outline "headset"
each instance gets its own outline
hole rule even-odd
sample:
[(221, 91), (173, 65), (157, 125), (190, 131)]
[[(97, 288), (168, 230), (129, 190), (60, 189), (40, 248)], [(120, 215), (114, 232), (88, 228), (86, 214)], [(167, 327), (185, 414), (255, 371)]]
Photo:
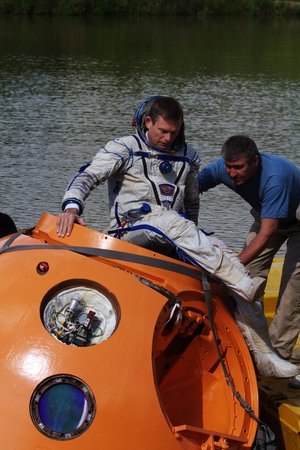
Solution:
[(141, 129), (143, 128), (144, 124), (145, 117), (147, 116), (149, 111), (151, 107), (152, 102), (157, 99), (164, 97), (162, 96), (157, 95), (155, 96), (151, 96), (147, 98), (139, 105), (134, 114), (134, 116), (132, 122), (132, 126), (135, 127), (138, 133), (142, 139), (143, 141), (144, 139), (143, 133), (141, 136)]

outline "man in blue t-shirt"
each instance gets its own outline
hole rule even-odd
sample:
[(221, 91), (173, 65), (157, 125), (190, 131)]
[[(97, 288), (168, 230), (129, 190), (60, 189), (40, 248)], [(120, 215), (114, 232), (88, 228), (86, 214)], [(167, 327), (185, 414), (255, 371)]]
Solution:
[[(293, 350), (298, 338), (300, 326), (300, 234), (299, 209), (296, 217), (296, 210), (300, 203), (300, 169), (286, 159), (278, 156), (258, 152), (255, 142), (247, 136), (239, 135), (234, 135), (225, 142), (222, 148), (222, 157), (207, 165), (198, 175), (199, 189), (201, 193), (220, 184), (224, 184), (245, 199), (252, 207), (251, 213), (254, 217), (254, 221), (249, 232), (245, 246), (239, 255), (240, 262), (246, 265), (252, 276), (262, 276), (267, 278), (273, 259), (283, 243), (288, 244), (285, 257), (276, 313), (269, 330), (272, 343), (279, 355), (285, 359), (300, 359), (297, 350)], [(300, 377), (299, 375), (290, 383), (295, 387), (300, 387)], [(247, 313), (252, 311), (247, 307)]]

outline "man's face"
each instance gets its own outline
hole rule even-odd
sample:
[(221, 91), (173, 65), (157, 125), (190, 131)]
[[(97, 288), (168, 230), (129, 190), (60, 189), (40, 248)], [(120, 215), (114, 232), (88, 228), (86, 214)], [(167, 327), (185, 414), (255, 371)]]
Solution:
[(145, 124), (148, 131), (148, 139), (150, 144), (163, 150), (164, 150), (171, 146), (178, 135), (180, 131), (182, 123), (181, 120), (174, 122), (166, 120), (162, 117), (160, 115), (154, 124), (151, 119), (148, 115), (145, 119)]
[(224, 161), (227, 173), (232, 180), (235, 184), (237, 186), (241, 185), (255, 176), (258, 170), (259, 164), (259, 159), (257, 155), (249, 164), (244, 157), (240, 157), (240, 158), (234, 161), (229, 162), (224, 159)]

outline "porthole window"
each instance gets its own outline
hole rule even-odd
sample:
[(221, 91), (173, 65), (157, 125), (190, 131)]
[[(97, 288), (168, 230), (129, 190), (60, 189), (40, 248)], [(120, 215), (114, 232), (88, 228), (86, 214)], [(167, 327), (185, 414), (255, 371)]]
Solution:
[(33, 422), (40, 432), (53, 439), (64, 440), (72, 439), (82, 434), (91, 424), (95, 415), (96, 407), (94, 397), (89, 387), (82, 381), (76, 377), (69, 375), (59, 375), (48, 378), (38, 385), (31, 398), (30, 405), (30, 411)]

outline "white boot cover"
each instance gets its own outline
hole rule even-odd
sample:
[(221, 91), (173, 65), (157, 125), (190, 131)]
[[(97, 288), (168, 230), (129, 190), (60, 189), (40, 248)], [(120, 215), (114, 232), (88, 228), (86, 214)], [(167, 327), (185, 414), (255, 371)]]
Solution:
[(242, 333), (255, 362), (257, 371), (261, 376), (268, 377), (286, 378), (293, 377), (298, 374), (300, 370), (297, 366), (286, 361), (277, 355), (274, 350), (269, 336), (267, 320), (266, 320), (263, 309), (263, 305), (257, 301), (250, 305), (240, 300), (236, 304), (235, 317), (236, 321)]
[(266, 281), (263, 277), (257, 277), (251, 278), (249, 273), (239, 259), (226, 245), (223, 241), (215, 238), (209, 238), (214, 247), (221, 249), (223, 255), (221, 263), (217, 270), (215, 271), (215, 275), (224, 281), (225, 285), (233, 292), (237, 294), (245, 300), (250, 303), (262, 297), (264, 293), (264, 289)]

